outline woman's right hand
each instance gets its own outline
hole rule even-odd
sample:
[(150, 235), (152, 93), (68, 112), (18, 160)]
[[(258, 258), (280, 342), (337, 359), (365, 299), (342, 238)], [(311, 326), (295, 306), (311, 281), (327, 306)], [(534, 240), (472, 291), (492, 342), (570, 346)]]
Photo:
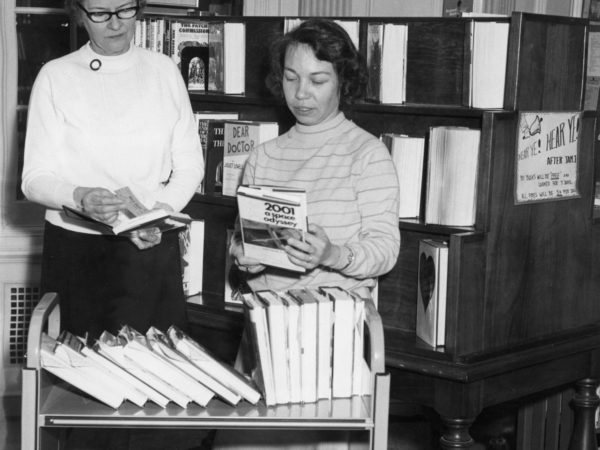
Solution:
[(93, 188), (77, 187), (74, 192), (73, 196), (75, 203), (81, 207), (85, 212), (95, 219), (108, 224), (114, 223), (117, 219), (119, 211), (125, 208), (125, 202), (119, 198), (112, 192), (107, 189), (98, 187)]
[(232, 239), (229, 250), (231, 256), (234, 262), (238, 267), (240, 271), (245, 272), (252, 274), (255, 274), (264, 270), (266, 266), (262, 264), (257, 260), (244, 256), (243, 245), (240, 237), (238, 235)]

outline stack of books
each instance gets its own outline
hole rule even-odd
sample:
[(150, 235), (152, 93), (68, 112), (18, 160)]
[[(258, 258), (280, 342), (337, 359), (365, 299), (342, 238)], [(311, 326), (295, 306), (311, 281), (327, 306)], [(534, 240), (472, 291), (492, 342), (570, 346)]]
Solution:
[(128, 326), (123, 326), (116, 335), (105, 331), (92, 346), (84, 339), (64, 330), (56, 340), (44, 334), (41, 349), (41, 360), (43, 368), (86, 394), (107, 405), (116, 409), (128, 401), (142, 408), (149, 401), (163, 408), (172, 403), (184, 409), (191, 403), (205, 407), (215, 396), (235, 407), (242, 400), (256, 405), (261, 395), (252, 382), (233, 367), (221, 361), (180, 329), (172, 325), (165, 334), (152, 326), (145, 335)]
[(294, 289), (284, 292), (261, 290), (243, 295), (246, 326), (238, 359), (239, 369), (253, 380), (263, 396), (266, 405), (294, 403), (312, 403), (320, 399), (345, 398), (370, 392), (370, 372), (364, 357), (364, 299), (337, 286), (311, 289)]

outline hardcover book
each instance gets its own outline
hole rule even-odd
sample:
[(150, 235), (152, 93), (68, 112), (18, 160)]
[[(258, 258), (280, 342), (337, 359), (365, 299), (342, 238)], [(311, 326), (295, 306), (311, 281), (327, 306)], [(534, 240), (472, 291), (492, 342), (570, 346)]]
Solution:
[(206, 349), (197, 342), (192, 339), (185, 333), (176, 326), (171, 326), (167, 332), (167, 334), (175, 348), (194, 364), (198, 368), (214, 379), (217, 380), (226, 387), (252, 404), (256, 404), (261, 397), (260, 393), (255, 387), (251, 381), (247, 379), (239, 372), (232, 367), (216, 358)]
[(224, 134), (224, 120), (214, 119), (208, 119), (206, 122), (206, 149), (204, 150), (205, 158), (205, 175), (202, 182), (201, 188), (204, 194), (218, 194), (223, 192), (223, 164), (224, 142), (223, 138)]
[(425, 153), (425, 137), (411, 137), (404, 135), (389, 133), (384, 133), (381, 137), (382, 142), (387, 146), (390, 151), (393, 162), (395, 166), (398, 177), (400, 199), (399, 202), (399, 218), (418, 218), (421, 214), (421, 204), (423, 188)]
[(305, 191), (281, 188), (258, 186), (240, 186), (237, 197), (240, 226), (245, 256), (253, 258), (264, 264), (300, 272), (306, 271), (304, 268), (291, 262), (285, 250), (287, 239), (292, 237), (303, 241), (307, 228), (307, 204)]
[(203, 220), (192, 220), (185, 228), (180, 231), (178, 236), (179, 240), (181, 266), (182, 268), (182, 279), (184, 294), (187, 297), (201, 293), (203, 285), (204, 238), (205, 225)]
[(302, 289), (293, 289), (288, 292), (297, 302), (300, 306), (300, 314), (301, 330), (300, 334), (301, 346), (301, 383), (302, 401), (306, 403), (316, 402), (318, 398), (317, 387), (318, 341), (318, 303), (314, 296), (312, 296), (308, 290)]
[(332, 397), (349, 397), (353, 394), (352, 385), (353, 364), (354, 357), (355, 299), (350, 293), (337, 286), (330, 287), (320, 287), (321, 292), (329, 298), (333, 302), (334, 312), (333, 340), (332, 387)]
[(243, 333), (239, 356), (240, 364), (240, 369), (252, 379), (260, 390), (267, 406), (275, 405), (277, 402), (275, 388), (273, 365), (271, 351), (270, 336), (265, 305), (255, 297), (254, 293), (247, 293), (242, 296), (242, 301), (244, 306), (245, 324), (245, 328)]
[(265, 304), (267, 317), (271, 352), (275, 392), (275, 397), (278, 404), (290, 403), (290, 371), (288, 359), (288, 311), (286, 305), (278, 294), (270, 290), (261, 290), (255, 292), (257, 299)]
[(96, 379), (84, 370), (72, 365), (71, 361), (62, 354), (56, 354), (54, 348), (56, 345), (56, 340), (43, 333), (40, 349), (40, 358), (41, 364), (44, 369), (88, 395), (105, 404), (115, 409), (119, 408), (125, 399), (123, 395), (118, 391), (111, 388), (111, 386)]
[[(198, 21), (190, 21), (172, 20), (170, 23), (170, 44), (169, 53), (174, 62), (182, 69), (182, 60), (184, 50), (191, 47), (206, 48), (206, 61), (208, 59), (209, 26), (208, 22)], [(184, 76), (184, 79), (188, 77)]]
[(126, 342), (124, 338), (120, 336), (115, 336), (105, 330), (100, 336), (94, 345), (94, 349), (100, 354), (104, 356), (116, 364), (149, 387), (143, 391), (148, 397), (148, 398), (161, 407), (165, 408), (172, 399), (160, 389), (164, 388), (164, 383), (152, 373), (144, 369), (134, 361), (125, 356), (125, 346)]
[(437, 224), (449, 226), (473, 226), (475, 222), (477, 186), (477, 176), (479, 153), (480, 130), (461, 127), (432, 127), (430, 131), (426, 191), (425, 222), (429, 224)]
[(434, 347), (445, 345), (446, 299), (448, 263), (448, 246), (446, 242), (429, 239), (423, 239), (419, 243), (418, 294), (417, 304), (416, 331), (417, 336), (428, 344)]
[(243, 94), (245, 90), (245, 23), (239, 22), (224, 22), (211, 21), (209, 24), (208, 51), (209, 60), (208, 81), (208, 91), (218, 92), (226, 94)]
[(250, 152), (254, 148), (260, 144), (277, 137), (279, 133), (279, 128), (277, 122), (257, 121), (225, 121), (224, 126), (223, 173), (223, 195), (235, 196), (238, 188), (241, 182), (243, 167)]
[(406, 98), (406, 58), (408, 34), (408, 28), (407, 24), (383, 23), (369, 23), (367, 34), (368, 38), (367, 51), (367, 65), (369, 72), (369, 82), (367, 86), (367, 98), (382, 103), (403, 103)]

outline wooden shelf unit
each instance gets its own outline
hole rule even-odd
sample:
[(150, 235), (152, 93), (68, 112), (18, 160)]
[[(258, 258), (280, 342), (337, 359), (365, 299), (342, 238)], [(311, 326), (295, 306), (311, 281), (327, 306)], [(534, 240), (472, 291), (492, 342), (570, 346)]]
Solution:
[[(445, 419), (441, 448), (469, 448), (473, 443), (467, 431), (474, 418), (487, 406), (542, 393), (586, 378), (597, 384), (600, 312), (597, 294), (600, 288), (598, 211), (593, 208), (594, 183), (600, 176), (593, 167), (598, 166), (596, 111), (584, 111), (580, 132), (578, 184), (580, 196), (564, 201), (516, 205), (514, 199), (515, 158), (519, 111), (582, 111), (585, 86), (588, 23), (586, 19), (519, 13), (505, 19), (360, 17), (361, 52), (366, 55), (366, 27), (369, 22), (408, 23), (407, 104), (397, 105), (360, 102), (345, 108), (346, 116), (376, 136), (386, 132), (427, 135), (430, 126), (462, 126), (481, 129), (476, 221), (474, 227), (449, 227), (424, 224), (422, 220), (399, 220), (402, 246), (396, 266), (379, 280), (378, 308), (383, 320), (386, 342), (386, 363), (392, 375), (392, 400), (418, 403), (435, 409)], [(284, 18), (244, 17), (247, 28), (247, 95), (192, 94), (191, 98), (195, 110), (236, 110), (242, 119), (278, 121), (282, 133), (295, 122), (283, 103), (269, 96), (262, 85), (267, 64), (266, 48), (271, 33), (282, 32)], [(504, 107), (490, 110), (464, 107), (468, 58), (468, 25), (471, 20), (507, 20), (510, 24)], [(442, 238), (450, 243), (446, 347), (435, 349), (423, 344), (415, 335), (419, 239)], [(236, 217), (235, 202), (228, 197), (196, 195), (186, 211), (206, 222), (206, 242), (211, 251), (205, 255), (204, 286), (206, 296), (223, 297), (226, 240), (225, 229), (232, 228)], [(193, 307), (194, 315), (203, 327), (212, 325), (202, 319), (202, 307)]]

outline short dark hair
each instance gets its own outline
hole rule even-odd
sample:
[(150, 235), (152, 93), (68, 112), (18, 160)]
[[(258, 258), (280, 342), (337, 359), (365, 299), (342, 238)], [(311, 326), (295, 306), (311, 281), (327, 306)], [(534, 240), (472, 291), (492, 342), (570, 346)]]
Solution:
[(332, 63), (338, 77), (340, 85), (340, 103), (345, 104), (351, 103), (363, 95), (367, 82), (368, 76), (363, 57), (356, 48), (347, 32), (333, 20), (316, 18), (306, 20), (292, 30), (276, 39), (273, 43), (270, 50), (270, 71), (266, 79), (266, 85), (273, 95), (278, 98), (283, 98), (282, 82), (286, 51), (292, 46), (300, 44), (308, 45), (314, 52), (317, 59)]
[[(77, 25), (82, 25), (83, 18), (82, 14), (84, 13), (77, 7), (77, 3), (80, 3), (80, 0), (64, 0), (64, 8), (66, 12), (71, 17), (75, 19)], [(140, 9), (138, 12), (138, 17), (140, 17), (147, 3), (147, 0), (137, 0), (137, 3)]]

